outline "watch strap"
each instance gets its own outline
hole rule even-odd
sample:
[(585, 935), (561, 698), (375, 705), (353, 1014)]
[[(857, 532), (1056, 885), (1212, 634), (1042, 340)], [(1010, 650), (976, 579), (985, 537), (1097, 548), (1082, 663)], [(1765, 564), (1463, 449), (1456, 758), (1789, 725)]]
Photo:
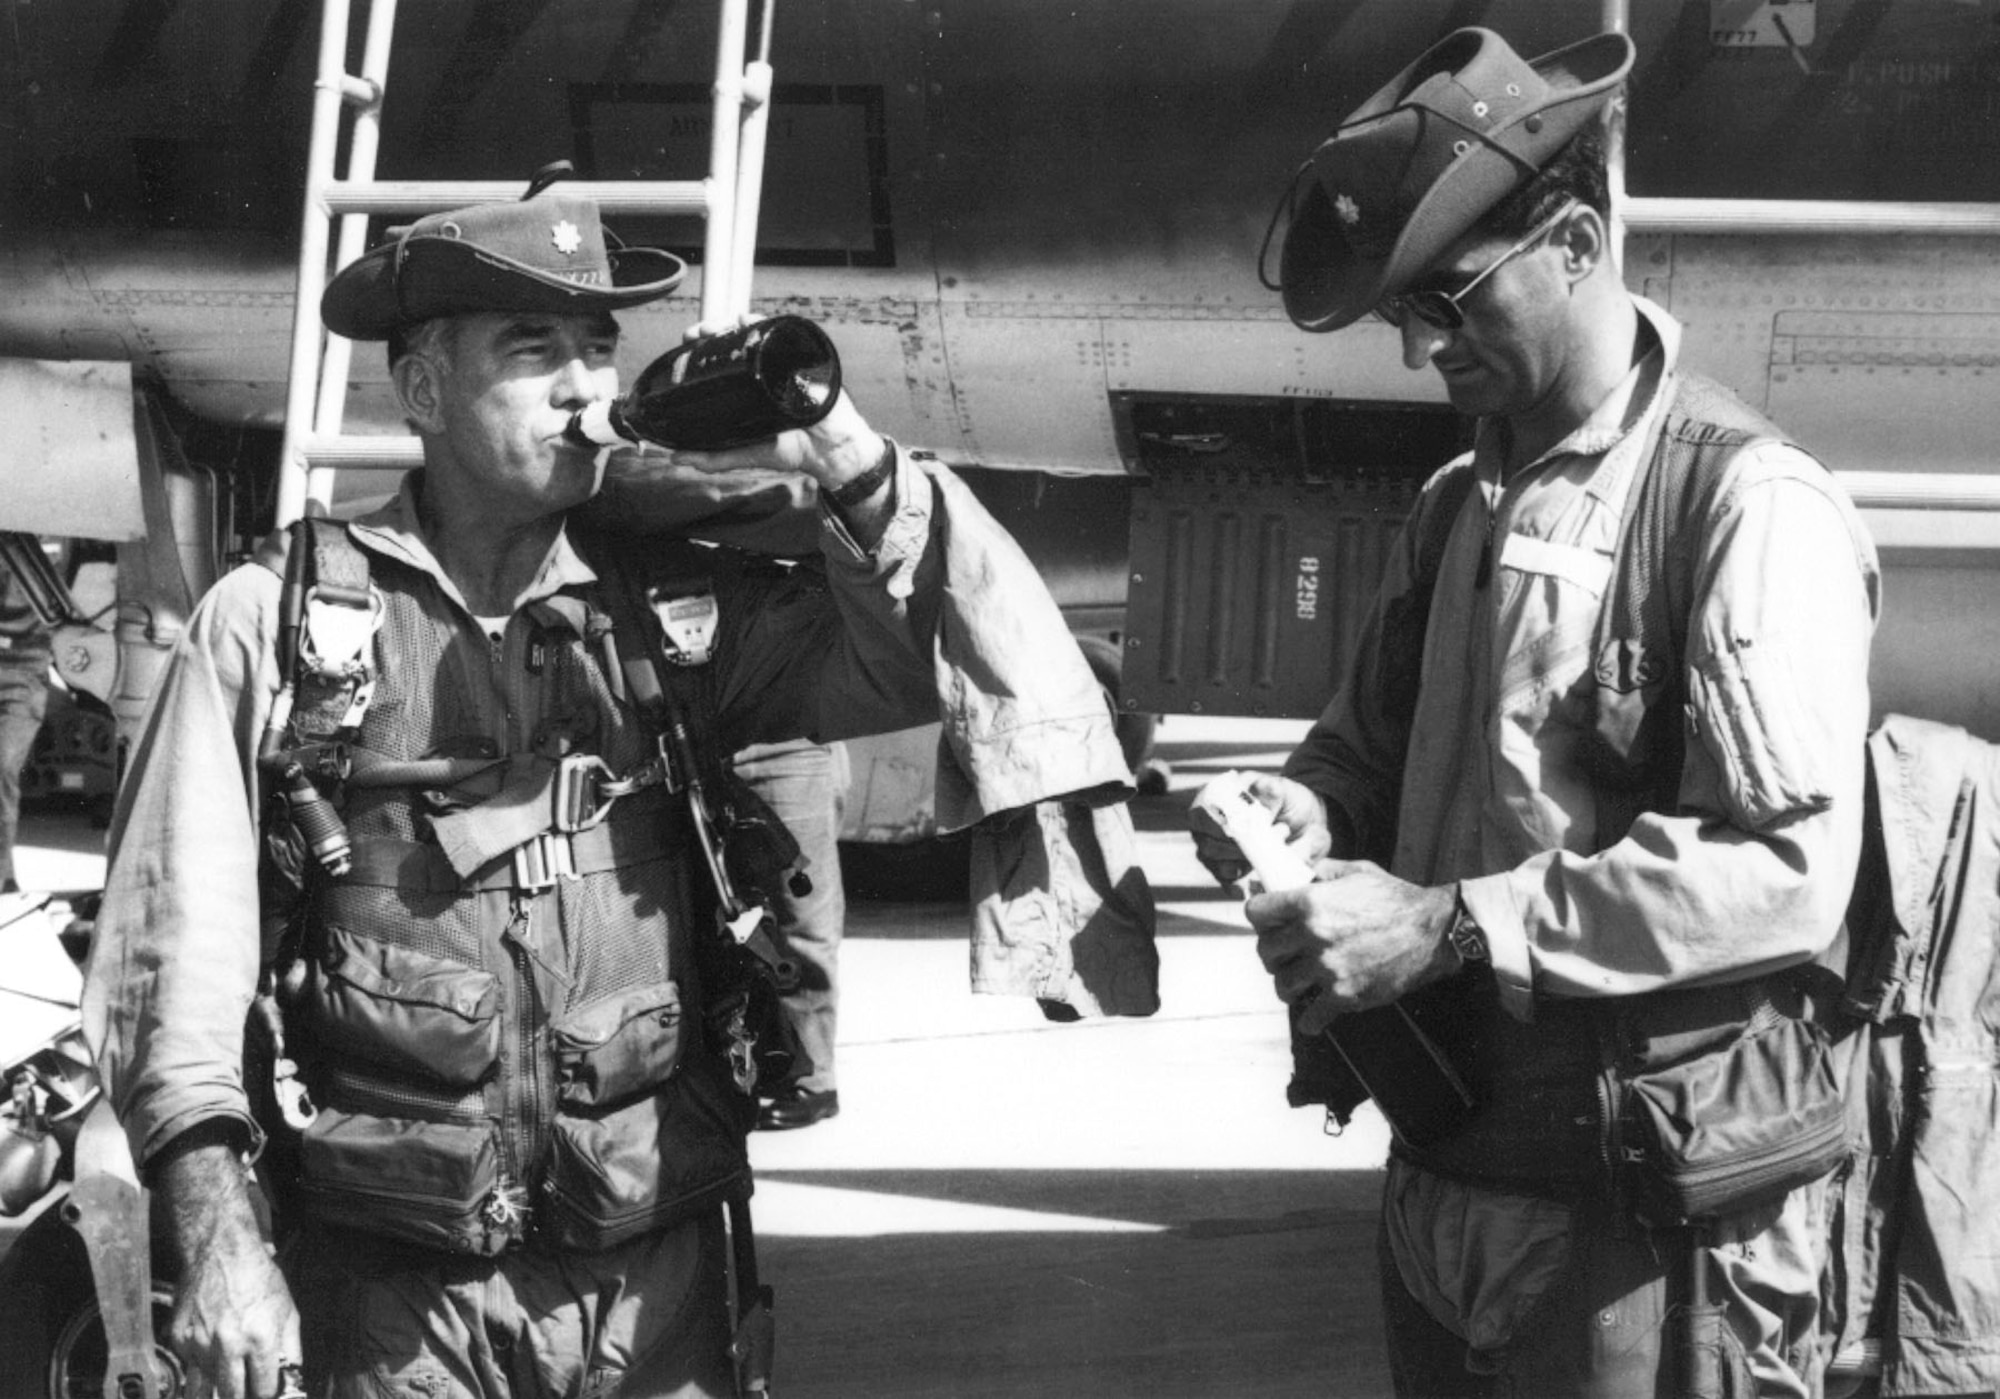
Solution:
[(897, 454), (895, 443), (884, 437), (882, 453), (874, 466), (836, 487), (825, 492), (838, 507), (851, 508), (859, 505), (871, 498), (890, 478), (896, 468)]

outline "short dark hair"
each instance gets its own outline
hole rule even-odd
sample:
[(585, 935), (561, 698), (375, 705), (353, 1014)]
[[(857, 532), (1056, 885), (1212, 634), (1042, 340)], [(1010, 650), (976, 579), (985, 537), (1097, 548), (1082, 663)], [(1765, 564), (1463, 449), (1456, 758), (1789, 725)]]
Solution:
[(1606, 130), (1602, 122), (1591, 122), (1569, 141), (1535, 175), (1486, 212), (1475, 226), (1475, 231), (1490, 239), (1518, 240), (1572, 199), (1591, 208), (1608, 221), (1610, 213)]
[(387, 362), (391, 369), (408, 354), (419, 351), (449, 357), (449, 341), (448, 318), (441, 317), (392, 327), (386, 339)]

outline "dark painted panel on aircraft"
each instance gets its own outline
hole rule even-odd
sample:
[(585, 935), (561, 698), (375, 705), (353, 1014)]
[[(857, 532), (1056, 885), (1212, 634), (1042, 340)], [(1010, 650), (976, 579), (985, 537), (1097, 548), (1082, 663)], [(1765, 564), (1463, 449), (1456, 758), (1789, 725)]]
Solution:
[(1801, 0), (1762, 6), (1730, 0), (1736, 11), (1767, 16), (1760, 28), (1743, 31), (1741, 44), (1711, 29), (1711, 0), (1668, 6), (1636, 0), (1632, 29), (1641, 54), (1630, 97), (1628, 184), (1633, 193), (1664, 196), (1992, 201), (2000, 198), (2000, 2), (1988, 0)]
[(133, 79), (154, 59), (159, 36), (178, 7), (180, 0), (129, 0), (119, 18), (117, 33), (105, 51), (92, 77), (92, 85), (102, 88), (115, 88)]
[[(1602, 24), (1601, 0), (1158, 0), (1141, 7), (1106, 0), (1055, 7), (1036, 0), (933, 0), (930, 4), (789, 0), (779, 7), (774, 55), (782, 81), (879, 86), (921, 98), (920, 126), (892, 122), (903, 160), (927, 161), (953, 215), (945, 248), (977, 261), (1012, 241), (1046, 248), (1107, 237), (1115, 247), (1173, 236), (1163, 199), (1254, 222), (1293, 166), (1333, 123), (1442, 31), (1464, 22), (1493, 24), (1529, 53), (1579, 39)], [(2000, 0), (1788, 0), (1762, 9), (1791, 16), (1803, 43), (1734, 42), (1715, 17), (1759, 9), (1755, 0), (1631, 0), (1631, 27), (1641, 51), (1631, 99), (1632, 188), (1643, 193), (1988, 200), (2000, 195)], [(310, 83), (305, 5), (259, 0), (70, 0), (60, 7), (14, 5), (0, 55), (10, 99), (9, 185), (34, 191), (43, 175), (94, 182), (93, 220), (116, 217), (121, 146), (132, 139), (237, 141), (286, 162), (302, 159)], [(384, 173), (490, 178), (570, 153), (560, 108), (571, 83), (706, 81), (713, 58), (712, 6), (588, 0), (404, 0), (385, 132)]]
[(1140, 484), (1132, 478), (1109, 476), (1061, 477), (1039, 472), (962, 468), (957, 473), (1036, 564), (1056, 601), (1066, 609), (1123, 610), (1127, 596), (1128, 517), (1133, 494)]
[(1383, 485), (1300, 485), (1220, 471), (1195, 477), (1154, 479), (1133, 494), (1131, 572), (1121, 697), (1136, 712), (1297, 717), (1317, 716), (1343, 676), (1392, 543), (1413, 495), (1408, 488)]
[(1306, 717), (1317, 715), (1346, 670), (1394, 539), (1422, 481), (1467, 445), (1467, 424), (1447, 409), (1401, 404), (1232, 398), (1158, 400), (1123, 395), (1114, 405), (1123, 452), (1149, 475), (1132, 493), (1129, 584), (1122, 697), (1140, 712)]
[(432, 87), (416, 131), (418, 146), (429, 148), (451, 145), (457, 135), (457, 126), (521, 44), (528, 32), (541, 20), (551, 0), (477, 0), (438, 81)]
[(1112, 396), (1120, 451), (1130, 469), (1157, 477), (1178, 475), (1210, 465), (1315, 483), (1420, 484), (1445, 463), (1470, 447), (1470, 421), (1438, 405), (1212, 395), (1158, 395), (1123, 393)]
[[(768, 124), (763, 197), (759, 220), (759, 263), (772, 266), (894, 267), (895, 241), (891, 222), (884, 90), (879, 84), (774, 84)], [(707, 176), (713, 120), (709, 84), (577, 84), (570, 89), (569, 107), (580, 174), (597, 179), (697, 180)], [(622, 231), (629, 242), (668, 245), (695, 263), (702, 259), (698, 221), (626, 219)]]

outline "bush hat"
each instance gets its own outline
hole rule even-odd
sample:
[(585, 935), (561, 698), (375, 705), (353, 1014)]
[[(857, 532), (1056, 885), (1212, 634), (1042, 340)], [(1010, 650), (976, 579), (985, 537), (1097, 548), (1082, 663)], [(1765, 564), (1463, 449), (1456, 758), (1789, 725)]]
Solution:
[(1362, 318), (1389, 292), (1401, 289), (1513, 190), (1528, 180), (1601, 112), (1633, 63), (1634, 47), (1624, 33), (1603, 34), (1525, 61), (1496, 32), (1467, 27), (1448, 35), (1348, 116), (1297, 173), (1290, 198), (1293, 208), (1281, 252), (1279, 286), (1288, 316), (1305, 331), (1333, 331)]
[(682, 281), (687, 269), (681, 258), (660, 249), (621, 247), (604, 231), (595, 200), (553, 192), (535, 193), (519, 201), (484, 204), (428, 216), (409, 226), (390, 229), (386, 240), (341, 271), (326, 288), (320, 316), (329, 330), (355, 340), (384, 340), (398, 328), (439, 316), (485, 312), (587, 312), (625, 308), (667, 295)]

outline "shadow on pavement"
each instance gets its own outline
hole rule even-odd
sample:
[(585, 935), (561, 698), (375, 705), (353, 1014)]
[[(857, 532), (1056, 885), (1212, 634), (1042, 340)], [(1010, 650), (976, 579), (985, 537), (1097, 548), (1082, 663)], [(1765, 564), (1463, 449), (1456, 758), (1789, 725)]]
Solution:
[(1375, 1399), (1389, 1394), (1374, 1261), (1379, 1172), (1110, 1171), (760, 1172), (760, 1192), (788, 1179), (860, 1191), (1166, 1226), (1155, 1232), (1099, 1232), (1055, 1222), (1047, 1233), (1014, 1221), (999, 1229), (845, 1237), (765, 1236), (759, 1240), (765, 1278), (778, 1288), (779, 1346), (775, 1389), (790, 1399), (879, 1399), (890, 1395), (982, 1399), (1069, 1394), (1161, 1399), (1231, 1399), (1235, 1396), (1306, 1396)]

